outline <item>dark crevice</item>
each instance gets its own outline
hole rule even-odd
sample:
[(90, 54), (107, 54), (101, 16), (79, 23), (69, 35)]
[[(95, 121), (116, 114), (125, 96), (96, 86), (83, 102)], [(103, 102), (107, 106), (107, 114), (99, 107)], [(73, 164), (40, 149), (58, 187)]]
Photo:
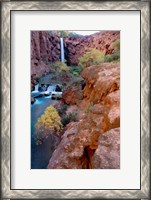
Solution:
[(83, 157), (83, 161), (82, 168), (87, 169), (92, 169), (92, 165), (91, 161), (93, 156), (96, 149), (91, 149), (90, 146), (86, 146), (84, 149)]
[(86, 85), (86, 81), (84, 80), (82, 83), (82, 91), (84, 89)]

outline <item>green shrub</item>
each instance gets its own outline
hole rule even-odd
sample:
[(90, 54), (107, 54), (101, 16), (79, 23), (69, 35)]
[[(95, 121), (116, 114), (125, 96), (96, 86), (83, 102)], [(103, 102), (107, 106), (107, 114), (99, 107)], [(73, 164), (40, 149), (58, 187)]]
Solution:
[(68, 106), (67, 104), (61, 104), (57, 109), (58, 112), (60, 116), (64, 114), (65, 114), (66, 110), (67, 110)]
[(66, 80), (66, 85), (64, 85), (63, 89), (64, 87), (64, 91), (65, 90), (69, 88), (70, 86), (71, 88), (73, 84), (79, 83), (84, 79), (79, 75), (80, 76), (76, 76), (70, 73), (70, 78), (67, 82)]
[(63, 31), (57, 31), (57, 32), (60, 37), (64, 37), (68, 36), (69, 32), (70, 31), (66, 31), (62, 30)]
[(80, 66), (75, 66), (70, 68), (70, 73), (76, 76), (80, 76), (82, 69)]
[(78, 121), (78, 114), (75, 112), (71, 113), (70, 113), (62, 117), (61, 121), (63, 125), (64, 126), (65, 126), (69, 123), (73, 121)]
[[(57, 34), (61, 37), (72, 36), (76, 37), (80, 36), (80, 35), (74, 32), (62, 30), (63, 31), (56, 31)], [(54, 32), (54, 31), (53, 30), (53, 32)]]
[(105, 55), (103, 55), (105, 54), (96, 49), (90, 49), (89, 51), (85, 53), (82, 57), (79, 58), (79, 66), (81, 66), (83, 68), (88, 67), (92, 65), (97, 65), (104, 62)]
[(41, 115), (41, 116), (38, 120), (36, 124), (36, 137), (38, 142), (38, 140), (42, 141), (46, 138), (51, 134), (53, 134), (59, 137), (59, 134), (62, 129), (62, 126), (61, 119), (56, 109), (51, 105), (48, 107), (47, 107), (43, 115)]
[(63, 85), (63, 87), (70, 81), (71, 77), (70, 70), (70, 66), (69, 68), (66, 64), (59, 61), (56, 62), (52, 64), (51, 65), (50, 71), (51, 75), (51, 79), (50, 81), (54, 83), (58, 83), (62, 85)]
[(80, 37), (83, 36), (74, 32), (69, 32), (68, 36)]
[(112, 43), (111, 48), (118, 50), (120, 50), (120, 39), (117, 39), (116, 41)]
[(105, 56), (105, 62), (110, 62), (115, 61), (120, 59), (120, 51), (116, 51), (115, 53), (111, 54)]
[(68, 73), (70, 69), (65, 63), (58, 61), (54, 63), (52, 63), (50, 67), (51, 67), (51, 72), (56, 72), (60, 73), (64, 72)]

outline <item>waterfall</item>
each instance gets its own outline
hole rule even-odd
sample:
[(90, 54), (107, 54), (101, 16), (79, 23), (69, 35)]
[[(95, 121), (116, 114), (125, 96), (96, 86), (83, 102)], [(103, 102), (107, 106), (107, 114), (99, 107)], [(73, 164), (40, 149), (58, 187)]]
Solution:
[(53, 91), (55, 91), (55, 89), (56, 87), (52, 85), (50, 85), (47, 89), (47, 91), (45, 92), (49, 93)]
[(35, 93), (39, 92), (38, 88), (39, 90), (39, 84), (37, 84), (36, 86), (35, 84), (35, 90), (31, 92), (33, 93)]
[(64, 47), (63, 38), (60, 38), (61, 51), (61, 62), (64, 62)]
[(57, 85), (53, 86), (53, 91), (56, 91), (56, 86)]
[(55, 91), (56, 87), (55, 85), (50, 85), (49, 87), (48, 85), (47, 91), (44, 92), (44, 93), (47, 97), (49, 95), (50, 98), (51, 96), (51, 92)]

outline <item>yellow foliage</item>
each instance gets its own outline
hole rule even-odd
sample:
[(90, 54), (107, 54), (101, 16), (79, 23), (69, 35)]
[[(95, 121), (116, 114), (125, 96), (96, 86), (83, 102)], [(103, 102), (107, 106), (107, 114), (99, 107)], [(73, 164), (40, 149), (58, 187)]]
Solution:
[(48, 107), (47, 107), (44, 113), (38, 120), (36, 124), (36, 127), (37, 139), (44, 139), (44, 138), (48, 137), (49, 134), (54, 134), (58, 136), (59, 136), (60, 130), (61, 132), (63, 125), (62, 127), (61, 119), (56, 109), (51, 105)]
[(97, 65), (104, 62), (105, 55), (104, 53), (99, 51), (100, 50), (94, 49), (89, 49), (89, 51), (84, 54), (84, 55), (79, 58), (79, 66), (84, 67), (82, 68), (88, 67), (92, 65)]

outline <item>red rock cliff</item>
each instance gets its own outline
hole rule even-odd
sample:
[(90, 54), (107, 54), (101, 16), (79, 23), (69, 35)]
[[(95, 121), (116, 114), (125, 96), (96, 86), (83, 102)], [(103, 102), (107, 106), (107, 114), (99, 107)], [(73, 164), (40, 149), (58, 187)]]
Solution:
[(83, 36), (79, 37), (77, 36), (65, 37), (64, 40), (65, 44), (66, 58), (67, 62), (71, 65), (78, 65), (78, 61), (79, 57), (83, 55), (89, 48), (93, 48), (97, 49), (106, 54), (110, 54), (114, 52), (114, 50), (112, 47), (112, 43), (120, 37), (120, 32), (118, 31), (102, 31), (89, 36)]
[(120, 168), (120, 112), (120, 69), (119, 64), (105, 63), (98, 66), (93, 66), (83, 69), (82, 75), (86, 81), (86, 85), (83, 92), (84, 98), (79, 106), (79, 112), (81, 112), (80, 118), (79, 122), (73, 122), (67, 125), (67, 129), (64, 134), (60, 143), (54, 152), (48, 164), (48, 168), (76, 169), (107, 168)]
[(50, 63), (60, 60), (60, 39), (58, 35), (54, 33), (50, 33), (47, 31), (32, 31), (31, 34), (31, 75), (35, 74), (37, 78), (38, 77), (42, 76), (45, 73), (49, 72), (50, 68)]
[[(59, 36), (55, 33), (47, 31), (32, 31), (31, 34), (31, 75), (34, 75), (33, 74), (37, 77), (39, 77), (46, 73), (50, 71), (50, 64), (56, 61), (60, 61), (60, 40)], [(112, 43), (121, 36), (119, 31), (105, 31), (103, 32), (95, 33), (95, 34), (88, 36), (74, 36), (64, 37), (65, 55), (65, 59), (67, 60), (67, 64), (72, 65), (78, 65), (78, 61), (79, 57), (83, 55), (89, 48), (94, 48), (99, 50), (105, 53), (106, 54), (110, 54), (114, 52), (114, 50), (112, 47)]]

